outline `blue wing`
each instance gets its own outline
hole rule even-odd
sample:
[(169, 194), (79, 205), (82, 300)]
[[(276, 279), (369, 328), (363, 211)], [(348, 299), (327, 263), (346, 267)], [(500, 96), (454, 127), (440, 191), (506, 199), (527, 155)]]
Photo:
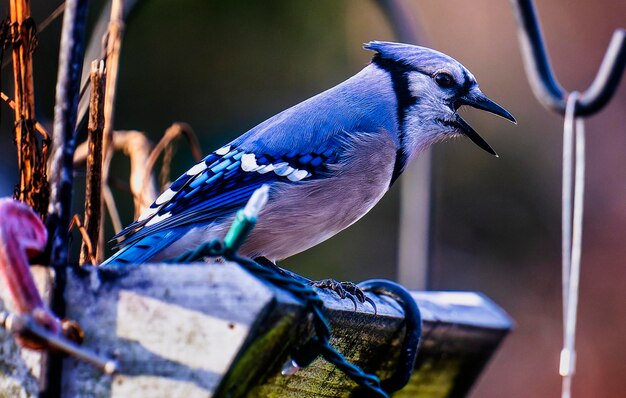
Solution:
[(252, 193), (262, 185), (280, 182), (295, 184), (300, 182), (327, 176), (329, 172), (328, 166), (336, 162), (341, 148), (301, 151), (293, 150), (283, 154), (263, 155), (247, 152), (232, 145), (227, 145), (209, 155), (176, 180), (139, 218), (113, 238), (122, 240), (116, 245), (124, 247), (104, 263), (138, 263), (146, 261), (178, 239), (192, 226), (211, 223), (230, 216), (245, 205)]

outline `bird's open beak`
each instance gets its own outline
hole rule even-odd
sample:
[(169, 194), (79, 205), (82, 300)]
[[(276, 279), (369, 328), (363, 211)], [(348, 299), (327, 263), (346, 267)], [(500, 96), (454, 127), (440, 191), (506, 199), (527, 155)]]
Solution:
[[(466, 95), (460, 98), (455, 105), (455, 109), (463, 105), (467, 105), (478, 109), (483, 110), (502, 117), (516, 124), (517, 123), (514, 117), (505, 109), (487, 97), (479, 89), (474, 88)], [(460, 115), (456, 114), (456, 123), (461, 132), (473, 141), (477, 145), (489, 153), (495, 156), (498, 156), (492, 148)]]

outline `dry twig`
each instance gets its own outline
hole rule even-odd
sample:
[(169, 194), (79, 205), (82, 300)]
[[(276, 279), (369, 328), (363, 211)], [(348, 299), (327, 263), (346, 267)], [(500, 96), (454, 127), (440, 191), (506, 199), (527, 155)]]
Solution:
[(164, 152), (163, 166), (160, 175), (161, 188), (163, 189), (169, 176), (170, 167), (172, 155), (172, 143), (182, 136), (186, 138), (190, 146), (194, 160), (198, 163), (202, 158), (202, 152), (196, 135), (191, 127), (187, 123), (179, 122), (175, 122), (167, 129), (162, 138), (151, 153), (147, 161), (143, 178), (142, 187), (146, 185), (152, 176), (152, 171), (159, 156)]
[[(104, 89), (105, 85), (104, 74), (104, 61), (92, 61), (90, 79), (92, 87), (89, 106), (88, 137), (87, 173), (86, 178), (85, 209), (85, 229), (90, 242), (98, 242), (100, 234), (100, 225), (102, 206), (101, 184), (102, 156), (102, 143), (104, 123)], [(98, 262), (102, 260), (102, 250), (98, 247), (94, 250), (88, 247), (85, 240), (83, 241), (79, 263), (84, 264), (92, 254)]]
[[(119, 60), (121, 49), (122, 38), (124, 30), (124, 23), (123, 14), (124, 4), (123, 0), (112, 0), (111, 9), (111, 14), (108, 29), (104, 39), (105, 57), (104, 55), (106, 85), (105, 89), (104, 106), (103, 154), (102, 180), (103, 192), (109, 192), (107, 197), (111, 200), (112, 196), (106, 184), (108, 180), (108, 172), (113, 152), (112, 147), (113, 134), (114, 108)], [(100, 237), (98, 247), (103, 249), (104, 245), (104, 212), (101, 212), (100, 225)], [(113, 217), (112, 209), (115, 207), (110, 201), (107, 205), (109, 212)]]
[[(131, 163), (129, 188), (133, 196), (135, 211), (135, 218), (155, 200), (158, 193), (152, 171), (159, 156), (166, 151), (172, 151), (172, 143), (182, 136), (186, 138), (191, 148), (192, 155), (196, 161), (201, 161), (202, 153), (196, 136), (191, 127), (185, 123), (174, 123), (166, 131), (156, 147), (152, 150), (152, 144), (143, 132), (133, 130), (127, 131), (114, 131), (112, 135), (112, 152), (121, 151), (129, 157)], [(111, 219), (115, 233), (121, 232), (122, 223), (107, 179), (101, 186), (103, 200)], [(88, 143), (84, 142), (77, 147), (74, 156), (74, 165), (84, 163), (88, 156)], [(96, 252), (97, 260), (101, 261), (100, 257), (104, 250), (104, 240), (100, 238)], [(169, 159), (164, 159), (163, 169), (169, 170), (169, 163)], [(169, 175), (169, 171), (161, 174)]]
[(114, 112), (114, 108), (119, 60), (124, 29), (123, 11), (124, 5), (123, 0), (113, 0), (111, 6), (111, 14), (107, 33), (103, 39), (104, 43), (105, 53), (104, 60), (105, 64), (106, 82), (104, 105), (104, 130), (103, 147), (104, 153), (103, 182), (108, 179), (107, 171), (111, 156), (111, 149), (113, 129)]
[[(82, 243), (85, 249), (85, 261), (81, 261), (81, 265), (88, 264), (97, 264), (97, 259), (94, 253), (92, 241), (85, 226), (82, 223), (78, 215), (75, 214), (71, 220), (69, 227), (70, 232), (74, 226), (78, 229), (81, 235), (82, 239)], [(81, 251), (81, 257), (82, 255), (82, 249)]]
[(15, 96), (15, 139), (18, 152), (18, 167), (20, 175), (19, 182), (16, 188), (15, 198), (30, 205), (43, 219), (46, 213), (48, 205), (49, 191), (46, 175), (46, 163), (49, 140), (43, 139), (41, 145), (36, 140), (35, 128), (34, 90), (32, 64), (32, 53), (35, 47), (35, 26), (33, 20), (30, 16), (30, 0), (10, 0), (10, 10), (14, 80)]
[[(38, 131), (42, 137), (42, 140), (48, 141), (50, 140), (49, 135), (45, 127), (35, 120), (35, 127), (36, 131)], [(10, 98), (3, 92), (0, 92), (0, 99), (1, 99), (6, 102), (9, 107), (15, 111), (16, 107), (16, 105), (14, 101)]]
[[(115, 203), (114, 197), (108, 184), (102, 186), (102, 196), (113, 225), (114, 231), (116, 234), (120, 232), (123, 227), (120, 216)], [(98, 245), (99, 243), (99, 250), (101, 253), (104, 249), (104, 239), (100, 239)], [(100, 235), (102, 238), (102, 229)]]
[[(65, 11), (65, 3), (60, 4), (47, 18), (38, 25), (37, 33), (40, 34)], [(3, 69), (11, 63), (11, 59), (7, 59), (2, 61), (1, 68)]]
[(130, 131), (116, 131), (113, 140), (115, 149), (121, 150), (129, 157), (131, 162), (130, 173), (130, 188), (133, 195), (135, 206), (135, 218), (156, 200), (157, 191), (153, 176), (148, 171), (147, 164), (149, 163), (152, 151), (152, 144), (143, 132), (131, 130)]
[[(139, 213), (148, 206), (155, 200), (157, 192), (156, 185), (150, 173), (146, 179), (146, 165), (148, 164), (152, 149), (152, 144), (143, 132), (132, 130), (128, 131), (115, 131), (112, 135), (113, 151), (121, 151), (129, 157), (131, 162), (130, 173), (130, 189), (134, 199), (135, 207), (135, 211)], [(116, 233), (121, 230), (121, 223), (119, 219), (112, 195), (107, 180), (102, 184), (103, 197), (112, 219)], [(74, 164), (79, 164), (85, 161), (88, 151), (87, 143), (83, 143), (77, 148), (74, 159)]]

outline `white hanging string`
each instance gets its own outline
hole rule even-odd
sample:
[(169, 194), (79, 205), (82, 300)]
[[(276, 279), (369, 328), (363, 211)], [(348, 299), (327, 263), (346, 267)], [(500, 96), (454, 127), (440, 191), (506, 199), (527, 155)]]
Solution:
[[(564, 339), (563, 348), (561, 352), (559, 373), (563, 377), (562, 392), (562, 398), (571, 398), (571, 390), (572, 378), (575, 372), (576, 355), (575, 346), (575, 335), (579, 288), (581, 251), (584, 189), (585, 159), (585, 136), (583, 118), (575, 118), (575, 107), (578, 97), (578, 92), (572, 92), (567, 99), (565, 119), (564, 123), (563, 154), (562, 218), (562, 279), (563, 301), (563, 325)], [(575, 167), (574, 176), (572, 170), (574, 141), (576, 145)], [(573, 204), (572, 201), (572, 182), (573, 186)]]

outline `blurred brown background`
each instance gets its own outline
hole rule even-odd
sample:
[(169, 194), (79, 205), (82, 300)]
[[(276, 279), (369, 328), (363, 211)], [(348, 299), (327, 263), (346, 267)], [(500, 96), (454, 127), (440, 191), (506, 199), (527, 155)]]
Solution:
[[(542, 108), (533, 97), (524, 74), (511, 11), (508, 1), (406, 0), (424, 32), (429, 45), (458, 59), (475, 74), (484, 92), (511, 111), (520, 123), (516, 126), (473, 109), (463, 113), (500, 154), (499, 160), (488, 156), (465, 139), (437, 146), (434, 153), (433, 289), (482, 290), (515, 318), (517, 325), (474, 389), (471, 397), (556, 397), (559, 393), (558, 359), (562, 335), (560, 279), (560, 187), (562, 119)], [(394, 40), (390, 29), (373, 1), (359, 0), (288, 1), (280, 0), (228, 2), (195, 0), (142, 2), (128, 24), (123, 46), (115, 128), (145, 130), (155, 141), (173, 121), (188, 121), (199, 135), (205, 154), (278, 112), (351, 76), (367, 63), (371, 54), (360, 48), (368, 40)], [(626, 85), (624, 81), (606, 110), (588, 120), (588, 158), (578, 339), (578, 371), (574, 381), (574, 397), (618, 397), (626, 390), (626, 309), (626, 128)], [(565, 88), (584, 90), (593, 78), (614, 29), (626, 26), (626, 2), (617, 0), (575, 1), (543, 1), (537, 4), (548, 48), (558, 77)], [(313, 278), (331, 277), (358, 281), (374, 277), (396, 277), (399, 188), (398, 184), (366, 218), (332, 240), (284, 262), (285, 266)], [(53, 108), (60, 20), (39, 35), (39, 47), (35, 55), (35, 78), (38, 119), (49, 126)], [(11, 135), (10, 110), (3, 104), (0, 143), (0, 195), (10, 195), (17, 177)], [(173, 178), (192, 165), (187, 147), (180, 143)], [(40, 23), (60, 2), (33, 2), (34, 19)], [(128, 193), (117, 193), (125, 222), (130, 222), (132, 202)], [(2, 91), (12, 92), (10, 67), (2, 71)], [(123, 178), (129, 165), (120, 157), (114, 174)], [(92, 11), (95, 16), (102, 2), (94, 2)], [(83, 190), (83, 182), (77, 181), (76, 191)], [(6, 2), (0, 10), (7, 16)]]

